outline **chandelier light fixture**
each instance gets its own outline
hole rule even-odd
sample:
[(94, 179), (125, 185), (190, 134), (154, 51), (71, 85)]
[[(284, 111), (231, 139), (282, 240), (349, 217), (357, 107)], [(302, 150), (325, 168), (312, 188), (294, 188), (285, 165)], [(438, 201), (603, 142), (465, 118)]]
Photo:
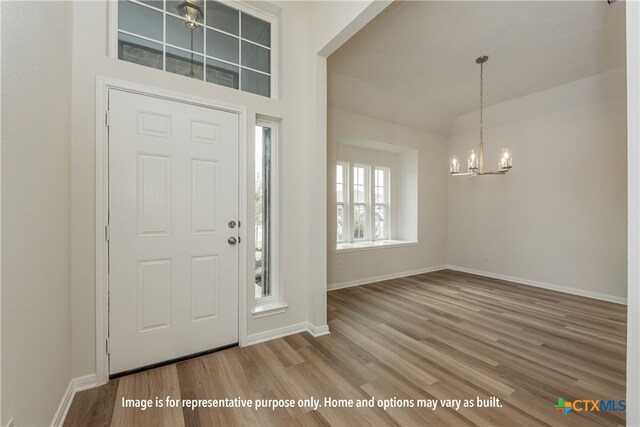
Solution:
[(194, 47), (193, 49), (194, 41), (194, 32), (202, 21), (203, 16), (202, 9), (197, 4), (185, 1), (176, 6), (178, 13), (186, 19), (185, 26), (191, 30), (191, 57), (190, 70), (187, 76), (193, 78), (198, 78), (195, 72), (194, 65)]
[(488, 61), (488, 56), (481, 56), (476, 59), (476, 63), (480, 65), (480, 143), (478, 152), (474, 149), (470, 149), (467, 164), (467, 172), (460, 172), (460, 162), (457, 154), (450, 157), (450, 174), (456, 176), (471, 176), (494, 175), (505, 175), (512, 167), (512, 156), (510, 148), (503, 148), (498, 163), (498, 169), (491, 171), (484, 172), (484, 152), (483, 129), (483, 64)]
[(188, 1), (184, 1), (176, 6), (177, 12), (187, 20), (185, 25), (192, 30), (196, 29), (202, 21), (203, 12), (200, 6), (194, 3)]

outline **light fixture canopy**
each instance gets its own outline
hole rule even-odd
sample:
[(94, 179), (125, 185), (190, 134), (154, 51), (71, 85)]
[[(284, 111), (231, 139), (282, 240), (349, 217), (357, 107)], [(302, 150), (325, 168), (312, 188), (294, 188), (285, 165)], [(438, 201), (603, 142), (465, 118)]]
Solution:
[(203, 17), (202, 9), (199, 5), (189, 1), (185, 1), (175, 6), (180, 16), (182, 16), (187, 20), (185, 24), (188, 28), (192, 29), (196, 29), (202, 21)]
[(456, 155), (451, 156), (450, 161), (450, 174), (457, 176), (471, 176), (494, 175), (505, 175), (512, 167), (512, 153), (510, 148), (503, 148), (498, 163), (498, 169), (493, 171), (484, 172), (484, 149), (483, 126), (483, 65), (488, 61), (489, 57), (485, 55), (477, 58), (476, 63), (480, 65), (480, 137), (479, 151), (477, 153), (475, 149), (470, 149), (467, 164), (468, 167), (467, 172), (460, 172), (459, 167), (459, 161)]

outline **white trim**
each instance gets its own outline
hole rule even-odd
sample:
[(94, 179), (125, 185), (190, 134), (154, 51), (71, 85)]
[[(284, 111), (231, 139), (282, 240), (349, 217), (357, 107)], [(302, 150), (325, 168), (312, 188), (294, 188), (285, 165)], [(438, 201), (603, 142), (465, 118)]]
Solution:
[(71, 380), (63, 396), (56, 412), (51, 422), (52, 427), (62, 426), (72, 403), (75, 395), (77, 392), (96, 387), (96, 375), (91, 374), (84, 376), (71, 379)]
[(306, 322), (308, 323), (307, 327), (307, 331), (314, 337), (319, 337), (321, 336), (330, 334), (329, 326), (327, 325), (316, 326), (310, 323), (310, 322)]
[(519, 284), (541, 288), (574, 295), (620, 304), (627, 305), (627, 298), (619, 297), (591, 291), (574, 288), (512, 276), (505, 275), (453, 265), (443, 265), (439, 266), (396, 273), (360, 279), (327, 285), (327, 290), (330, 291), (373, 283), (405, 277), (432, 272), (444, 270), (450, 270), (472, 274), (480, 276), (512, 282)]
[[(226, 111), (238, 114), (239, 120), (239, 136), (240, 140), (238, 156), (239, 192), (239, 221), (243, 224), (247, 223), (247, 207), (246, 202), (248, 181), (247, 172), (247, 107), (220, 102), (167, 90), (105, 77), (96, 76), (96, 109), (95, 196), (95, 223), (96, 337), (96, 384), (101, 385), (108, 381), (109, 370), (106, 349), (106, 340), (108, 336), (108, 243), (105, 238), (105, 228), (107, 224), (108, 212), (107, 198), (108, 194), (108, 129), (105, 123), (105, 115), (108, 108), (108, 89), (121, 90), (153, 97)], [(246, 287), (247, 279), (247, 259), (243, 251), (239, 250), (238, 325), (238, 339), (240, 345), (245, 345), (247, 341), (248, 296)], [(246, 227), (239, 227), (240, 240), (246, 242)]]
[(628, 234), (627, 242), (628, 274), (627, 296), (628, 300), (627, 315), (627, 353), (626, 398), (627, 402), (632, 402), (627, 409), (626, 422), (629, 426), (640, 425), (640, 391), (640, 261), (640, 126), (640, 83), (638, 77), (640, 73), (640, 2), (636, 1), (625, 1), (626, 11), (627, 93), (627, 160)]
[(274, 302), (276, 303), (262, 304), (260, 305), (256, 304), (256, 307), (251, 311), (253, 319), (256, 319), (286, 312), (288, 308), (288, 304), (283, 302)]
[(307, 332), (315, 337), (326, 335), (330, 333), (328, 325), (316, 326), (307, 321), (267, 331), (254, 334), (248, 336), (247, 345), (252, 345), (300, 333)]
[(417, 246), (419, 242), (413, 241), (387, 240), (376, 240), (372, 241), (359, 241), (351, 243), (341, 242), (337, 243), (335, 252), (338, 254), (342, 253), (383, 249), (410, 246)]
[[(118, 1), (111, 0), (107, 2), (108, 4), (108, 22), (107, 20), (108, 28), (107, 53), (109, 57), (116, 59), (118, 58)], [(164, 21), (163, 23), (163, 29), (164, 27)]]
[(106, 340), (108, 336), (108, 243), (104, 236), (106, 226), (108, 222), (108, 205), (107, 201), (108, 193), (108, 129), (105, 122), (105, 116), (108, 109), (108, 81), (98, 77), (96, 81), (96, 99), (95, 122), (96, 133), (95, 150), (95, 268), (96, 306), (96, 383), (100, 385), (108, 382), (109, 361), (106, 351)]
[(449, 268), (445, 265), (438, 266), (430, 267), (406, 271), (371, 277), (331, 284), (327, 285), (327, 290), (330, 291), (373, 283), (405, 277), (421, 274), (443, 270)]
[(605, 294), (591, 291), (568, 287), (560, 285), (543, 282), (517, 277), (468, 268), (452, 265), (447, 265), (446, 268), (450, 270), (472, 274), (516, 283), (555, 291), (595, 299), (620, 304), (627, 305), (627, 299), (620, 297)]

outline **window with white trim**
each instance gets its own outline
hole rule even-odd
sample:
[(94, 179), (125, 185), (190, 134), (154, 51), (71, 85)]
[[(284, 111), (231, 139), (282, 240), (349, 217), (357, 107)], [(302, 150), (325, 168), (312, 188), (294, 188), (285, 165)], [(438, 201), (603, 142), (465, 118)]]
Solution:
[(274, 32), (275, 18), (258, 12), (243, 10), (242, 3), (234, 3), (234, 7), (222, 2), (210, 0), (118, 0), (117, 5), (117, 55), (118, 59), (158, 69), (268, 97), (272, 96), (274, 84), (273, 69), (275, 65), (274, 50)]
[(259, 120), (255, 129), (254, 181), (255, 207), (254, 229), (255, 243), (255, 296), (257, 303), (262, 304), (277, 301), (278, 297), (277, 278), (277, 195), (277, 123)]
[(336, 240), (338, 244), (383, 240), (388, 240), (390, 236), (390, 168), (356, 163), (340, 162), (336, 166)]

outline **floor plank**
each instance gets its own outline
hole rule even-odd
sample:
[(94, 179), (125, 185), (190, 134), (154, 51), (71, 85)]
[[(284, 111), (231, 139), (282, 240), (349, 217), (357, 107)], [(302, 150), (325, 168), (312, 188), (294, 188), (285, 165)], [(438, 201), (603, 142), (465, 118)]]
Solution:
[[(167, 425), (190, 426), (233, 425), (290, 426), (362, 425), (453, 426), (477, 425), (518, 426), (613, 426), (625, 424), (624, 412), (571, 412), (565, 417), (553, 408), (557, 398), (619, 400), (625, 398), (626, 306), (453, 271), (441, 271), (330, 292), (328, 296), (328, 319), (331, 335), (316, 338), (304, 333), (244, 348), (234, 348), (114, 380), (103, 386), (76, 394), (64, 426), (100, 426)], [(122, 407), (122, 398), (167, 398), (177, 399), (302, 399), (317, 398), (393, 400), (501, 398), (502, 407), (435, 409), (411, 407), (371, 408), (297, 407), (281, 409), (205, 408), (153, 408), (145, 410)]]

